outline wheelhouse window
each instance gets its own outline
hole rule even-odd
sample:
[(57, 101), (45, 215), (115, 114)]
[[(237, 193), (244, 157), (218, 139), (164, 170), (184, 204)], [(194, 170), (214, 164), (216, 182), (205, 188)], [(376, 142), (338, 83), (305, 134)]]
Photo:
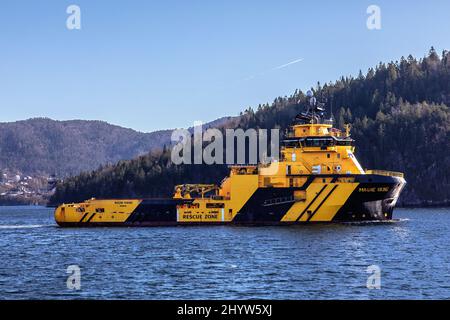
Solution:
[(354, 145), (354, 141), (352, 140), (337, 140), (337, 143), (335, 143), (339, 146), (352, 146)]
[(302, 146), (307, 147), (326, 147), (334, 145), (334, 140), (331, 138), (307, 138), (302, 141)]
[(300, 143), (298, 139), (295, 139), (291, 140), (284, 140), (283, 142), (283, 146), (285, 146), (287, 148), (295, 148), (300, 147)]

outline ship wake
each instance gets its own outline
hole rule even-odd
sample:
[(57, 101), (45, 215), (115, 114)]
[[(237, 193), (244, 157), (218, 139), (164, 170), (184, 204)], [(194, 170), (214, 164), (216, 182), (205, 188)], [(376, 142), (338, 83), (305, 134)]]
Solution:
[(41, 228), (55, 226), (52, 224), (48, 224), (50, 225), (0, 225), (0, 229), (26, 229)]
[(384, 220), (380, 220), (364, 221), (344, 222), (342, 222), (342, 224), (349, 225), (371, 225), (390, 224), (394, 224), (404, 222), (406, 222), (410, 220), (409, 218), (396, 218), (398, 219)]

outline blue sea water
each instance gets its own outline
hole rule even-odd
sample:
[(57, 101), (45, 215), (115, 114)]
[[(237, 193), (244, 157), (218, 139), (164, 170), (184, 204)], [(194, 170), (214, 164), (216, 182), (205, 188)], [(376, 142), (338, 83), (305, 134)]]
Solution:
[[(0, 299), (264, 299), (450, 299), (450, 212), (449, 208), (423, 209), (396, 209), (395, 216), (399, 221), (387, 223), (297, 226), (287, 227), (236, 227), (228, 226), (182, 227), (67, 229), (57, 227), (53, 219), (53, 210), (42, 207), (0, 207)], [(68, 269), (72, 265), (80, 266), (80, 290), (69, 289), (67, 285)], [(380, 271), (380, 289), (367, 289), (368, 276), (367, 267), (377, 265)]]

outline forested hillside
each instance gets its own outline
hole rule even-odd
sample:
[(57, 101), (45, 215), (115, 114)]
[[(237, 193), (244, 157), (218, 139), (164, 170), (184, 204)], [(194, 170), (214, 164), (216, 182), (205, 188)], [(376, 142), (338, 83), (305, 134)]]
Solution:
[[(36, 118), (21, 121), (0, 123), (0, 170), (17, 171), (24, 174), (50, 175), (54, 174), (59, 177), (64, 177), (78, 174), (84, 171), (97, 169), (101, 165), (114, 164), (121, 160), (134, 158), (140, 155), (146, 154), (152, 150), (162, 150), (165, 145), (169, 145), (172, 130), (163, 130), (147, 133), (140, 132), (107, 123), (103, 121), (74, 120), (66, 121), (58, 121), (46, 118)], [(230, 117), (224, 117), (203, 125), (207, 128), (223, 124), (230, 120)]]
[[(419, 205), (448, 204), (450, 200), (450, 85), (450, 52), (444, 51), (441, 56), (432, 49), (426, 57), (418, 60), (411, 56), (396, 62), (382, 63), (355, 77), (343, 77), (333, 83), (319, 84), (314, 88), (314, 92), (319, 101), (327, 101), (328, 110), (332, 108), (337, 127), (343, 127), (344, 123), (352, 124), (352, 137), (356, 139), (357, 155), (364, 168), (393, 170), (405, 172), (408, 185), (400, 200), (402, 204)], [(152, 153), (130, 161), (121, 161), (115, 165), (111, 165), (67, 179), (57, 187), (56, 193), (51, 200), (52, 204), (71, 201), (78, 201), (91, 197), (137, 197), (170, 196), (176, 183), (219, 182), (228, 171), (224, 165), (209, 166), (205, 165), (187, 165), (175, 166), (170, 161), (170, 150), (165, 150), (161, 153)], [(223, 123), (221, 127), (262, 128), (287, 128), (296, 114), (306, 105), (306, 97), (302, 91), (298, 90), (289, 97), (279, 97), (271, 104), (259, 105), (256, 109), (248, 108), (239, 118)]]
[(114, 163), (122, 159), (130, 159), (142, 154), (148, 153), (152, 149), (162, 146), (170, 141), (171, 130), (148, 133), (143, 133), (113, 125), (100, 121), (73, 120), (69, 121), (57, 121), (46, 118), (37, 118), (28, 120), (6, 123), (0, 123), (0, 169), (16, 170), (25, 174), (55, 174), (59, 176), (74, 175), (86, 170), (92, 170), (98, 168), (101, 164)]

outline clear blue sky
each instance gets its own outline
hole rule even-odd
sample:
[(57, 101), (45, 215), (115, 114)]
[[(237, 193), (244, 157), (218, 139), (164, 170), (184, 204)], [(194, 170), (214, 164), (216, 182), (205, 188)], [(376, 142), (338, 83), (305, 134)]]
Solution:
[[(11, 121), (41, 116), (62, 120), (69, 119), (97, 119), (142, 131), (189, 126), (196, 120), (209, 121), (225, 115), (236, 115), (247, 107), (273, 101), (274, 97), (288, 95), (298, 88), (305, 90), (319, 82), (333, 81), (342, 75), (356, 75), (360, 69), (364, 71), (382, 61), (396, 60), (409, 54), (422, 58), (432, 45), (440, 52), (444, 49), (450, 49), (450, 1), (383, 1), (300, 1), (190, 1), (56, 0), (25, 1), (19, 0), (2, 0), (0, 8), (0, 88), (1, 121)], [(371, 3), (381, 7), (382, 29), (370, 31), (366, 26), (366, 9)], [(66, 25), (66, 7), (75, 3), (81, 7), (81, 30), (67, 30)], [(303, 60), (281, 68), (276, 68), (299, 59)]]

